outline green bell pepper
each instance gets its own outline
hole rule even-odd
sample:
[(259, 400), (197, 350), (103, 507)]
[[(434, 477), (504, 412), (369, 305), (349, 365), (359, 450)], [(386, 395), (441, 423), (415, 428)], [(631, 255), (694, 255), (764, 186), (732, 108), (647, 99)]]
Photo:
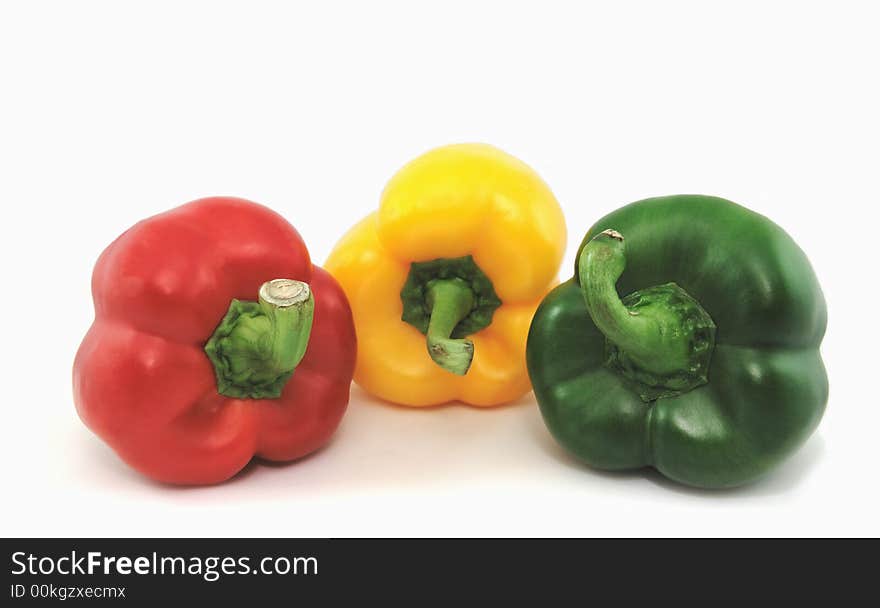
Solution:
[(693, 486), (711, 488), (733, 487), (758, 478), (796, 450), (816, 428), (824, 411), (828, 393), (827, 377), (819, 352), (827, 317), (824, 297), (808, 260), (791, 238), (770, 220), (727, 200), (708, 196), (682, 195), (643, 200), (624, 207), (602, 218), (589, 230), (577, 253), (574, 277), (551, 291), (538, 308), (530, 329), (527, 350), (528, 369), (544, 421), (553, 436), (563, 447), (593, 467), (611, 470), (653, 467), (669, 478)]

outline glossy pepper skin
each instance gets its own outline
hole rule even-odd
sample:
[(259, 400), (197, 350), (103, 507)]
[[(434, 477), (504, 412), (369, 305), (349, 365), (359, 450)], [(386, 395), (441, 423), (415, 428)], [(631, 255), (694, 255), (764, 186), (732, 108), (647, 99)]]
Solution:
[[(379, 210), (361, 221), (340, 240), (327, 261), (326, 268), (340, 282), (352, 305), (359, 344), (355, 381), (367, 391), (388, 401), (411, 406), (428, 406), (458, 400), (475, 406), (490, 406), (514, 400), (531, 389), (525, 365), (525, 342), (531, 317), (541, 299), (554, 283), (564, 250), (566, 235), (563, 215), (550, 189), (529, 166), (490, 145), (462, 144), (437, 148), (410, 162), (393, 177), (382, 193)], [(433, 344), (441, 354), (433, 360), (431, 329), (425, 329), (436, 305), (418, 286), (426, 287), (440, 267), (445, 273), (443, 287), (453, 292), (460, 287), (476, 287), (476, 299), (459, 299), (448, 293), (436, 297), (456, 299), (442, 323), (437, 323)], [(444, 369), (439, 363), (445, 357), (458, 358)], [(472, 332), (474, 317), (487, 326)], [(403, 300), (419, 302), (406, 311)]]
[[(652, 466), (671, 479), (696, 487), (721, 488), (740, 485), (761, 476), (791, 454), (808, 438), (823, 416), (829, 386), (819, 350), (826, 324), (826, 306), (818, 282), (805, 255), (786, 233), (768, 219), (728, 201), (708, 196), (684, 195), (650, 199), (630, 204), (602, 218), (589, 230), (578, 252), (575, 276), (552, 291), (537, 310), (528, 339), (528, 366), (540, 408), (549, 432), (567, 450), (593, 467), (615, 470)], [(674, 282), (693, 302), (678, 297), (679, 309), (669, 308), (650, 288)], [(668, 369), (679, 355), (688, 360), (684, 376)], [(620, 357), (631, 337), (631, 358)], [(664, 386), (646, 386), (664, 376), (669, 382)], [(675, 349), (683, 345), (692, 350), (687, 353)], [(698, 316), (699, 307), (712, 319)]]
[[(76, 355), (73, 372), (75, 404), (81, 419), (131, 466), (155, 480), (179, 484), (211, 484), (230, 478), (255, 456), (274, 461), (298, 459), (327, 443), (347, 407), (357, 345), (350, 309), (342, 290), (331, 276), (311, 263), (307, 249), (296, 230), (280, 216), (259, 204), (236, 198), (209, 198), (195, 201), (135, 224), (101, 254), (91, 278), (96, 317)], [(218, 378), (205, 348), (234, 299), (254, 302), (263, 282), (281, 277), (309, 286), (314, 309), (310, 334), (306, 326), (307, 351), (288, 353), (288, 359), (302, 357), (291, 376), (274, 384), (281, 396), (260, 398), (232, 397), (218, 393)], [(256, 304), (244, 304), (254, 307), (250, 319), (261, 317)], [(259, 388), (254, 394), (269, 395), (273, 389)], [(282, 347), (289, 334), (281, 332)]]

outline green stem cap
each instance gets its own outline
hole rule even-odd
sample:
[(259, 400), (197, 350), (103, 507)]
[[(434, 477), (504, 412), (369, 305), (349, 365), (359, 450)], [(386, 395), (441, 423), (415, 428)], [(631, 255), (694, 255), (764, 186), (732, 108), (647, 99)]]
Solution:
[(501, 304), (490, 279), (477, 265), (471, 255), (457, 258), (440, 258), (427, 261), (411, 263), (409, 274), (400, 294), (402, 303), (402, 320), (426, 335), (427, 350), (432, 360), (444, 369), (456, 375), (465, 375), (468, 371), (474, 355), (474, 343), (466, 337), (491, 325), (494, 312)]
[(595, 325), (606, 336), (607, 363), (635, 384), (637, 390), (644, 401), (681, 394), (707, 382), (709, 364), (714, 347), (715, 327), (713, 320), (697, 301), (675, 283), (668, 283), (636, 291), (621, 300), (616, 289), (616, 283), (626, 267), (626, 249), (623, 235), (613, 230), (606, 230), (591, 239), (584, 247), (579, 258), (579, 281), (588, 311)]
[(260, 289), (258, 303), (233, 299), (226, 314), (205, 346), (205, 352), (213, 364), (219, 393), (233, 398), (278, 398), (287, 382), (305, 354), (312, 326), (314, 313), (314, 300), (308, 284), (290, 279), (276, 279), (263, 284)]

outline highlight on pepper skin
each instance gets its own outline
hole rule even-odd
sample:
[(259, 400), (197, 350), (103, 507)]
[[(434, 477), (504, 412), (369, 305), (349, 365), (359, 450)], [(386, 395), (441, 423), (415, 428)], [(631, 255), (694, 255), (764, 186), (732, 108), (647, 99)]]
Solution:
[(725, 488), (745, 484), (767, 473), (797, 450), (820, 423), (828, 397), (828, 381), (819, 351), (827, 320), (825, 300), (809, 261), (791, 237), (770, 220), (730, 201), (710, 196), (684, 195), (649, 199), (630, 204), (600, 219), (587, 233), (576, 256), (575, 276), (549, 293), (535, 315), (528, 339), (528, 368), (543, 418), (553, 437), (571, 453), (594, 468), (616, 470), (652, 467), (677, 482), (703, 488)]
[(306, 247), (296, 230), (282, 217), (263, 206), (242, 199), (217, 197), (198, 200), (137, 223), (106, 248), (94, 268), (92, 286), (96, 317), (76, 355), (73, 371), (74, 399), (81, 420), (131, 466), (154, 480), (178, 484), (212, 484), (231, 478), (253, 458), (291, 462), (326, 445), (346, 410), (355, 360), (356, 341), (350, 307), (341, 288), (329, 274), (312, 264)]
[(527, 164), (487, 144), (457, 144), (434, 149), (411, 161), (391, 178), (380, 197), (379, 209), (354, 226), (336, 245), (324, 266), (340, 283), (352, 305), (359, 346), (354, 378), (365, 390), (385, 400), (409, 406), (430, 406), (458, 400), (475, 406), (492, 406), (515, 400), (531, 389), (525, 362), (525, 344), (530, 321), (542, 297), (554, 286), (567, 239), (563, 214), (551, 190)]

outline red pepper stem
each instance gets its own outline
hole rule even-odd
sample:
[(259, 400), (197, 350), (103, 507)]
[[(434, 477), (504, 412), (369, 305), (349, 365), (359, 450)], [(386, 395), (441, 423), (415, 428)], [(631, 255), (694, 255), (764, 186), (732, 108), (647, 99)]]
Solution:
[(262, 284), (259, 293), (259, 300), (261, 308), (271, 323), (271, 328), (268, 334), (270, 349), (269, 360), (279, 372), (293, 370), (301, 361), (306, 351), (313, 322), (314, 310), (314, 300), (308, 284), (290, 279), (276, 279)]
[(314, 300), (308, 284), (290, 279), (276, 279), (263, 284), (260, 289), (258, 303), (233, 300), (226, 315), (206, 345), (205, 350), (214, 367), (219, 392), (227, 396), (241, 398), (277, 398), (296, 367), (301, 361), (307, 348), (314, 317)]

